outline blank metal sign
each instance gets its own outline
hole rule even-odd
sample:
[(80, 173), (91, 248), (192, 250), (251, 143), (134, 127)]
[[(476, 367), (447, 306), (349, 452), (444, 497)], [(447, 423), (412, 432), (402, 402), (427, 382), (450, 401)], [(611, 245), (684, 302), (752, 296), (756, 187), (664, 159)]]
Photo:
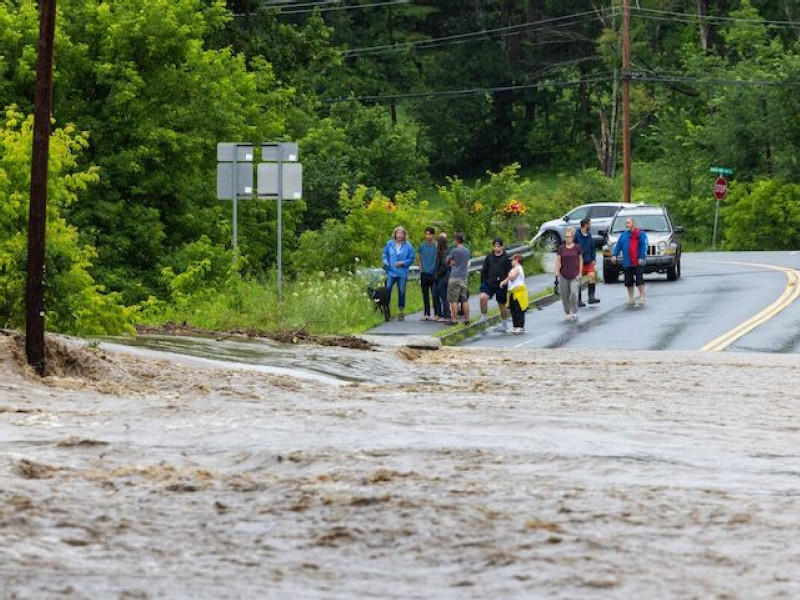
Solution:
[(244, 143), (217, 143), (217, 160), (221, 162), (233, 162), (235, 157), (237, 162), (253, 162), (253, 154), (254, 148), (252, 144)]
[[(283, 189), (282, 200), (298, 200), (302, 198), (302, 164), (298, 163), (282, 163), (281, 166), (283, 170)], [(269, 198), (278, 198), (278, 163), (258, 163), (258, 196)]]
[[(234, 163), (217, 163), (217, 199), (233, 199), (232, 180)], [(237, 169), (237, 186), (238, 192), (237, 197), (253, 197), (254, 180), (252, 163), (236, 163)]]

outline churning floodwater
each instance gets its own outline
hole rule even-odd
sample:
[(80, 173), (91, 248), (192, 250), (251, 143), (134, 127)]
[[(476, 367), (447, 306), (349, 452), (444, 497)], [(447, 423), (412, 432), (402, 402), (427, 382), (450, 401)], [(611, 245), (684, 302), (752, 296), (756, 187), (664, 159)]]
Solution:
[(566, 350), (521, 352), (380, 348), (370, 351), (229, 340), (151, 339), (132, 354), (117, 345), (62, 349), (60, 372), (40, 382), (20, 368), (9, 338), (0, 338), (0, 537), (0, 588), (6, 598), (750, 598), (798, 597), (800, 591), (800, 394), (791, 383), (800, 379), (800, 363), (788, 356), (639, 353), (629, 355)]

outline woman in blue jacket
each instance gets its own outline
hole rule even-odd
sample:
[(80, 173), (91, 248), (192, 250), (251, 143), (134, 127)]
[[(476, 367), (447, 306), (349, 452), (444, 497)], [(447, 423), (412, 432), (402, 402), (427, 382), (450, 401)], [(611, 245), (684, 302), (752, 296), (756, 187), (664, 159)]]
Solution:
[(393, 230), (392, 238), (385, 244), (382, 255), (382, 262), (387, 278), (386, 286), (389, 297), (391, 303), (391, 295), (394, 284), (397, 283), (398, 291), (398, 320), (404, 320), (404, 313), (406, 289), (408, 274), (408, 268), (413, 264), (415, 257), (415, 252), (413, 247), (407, 239), (407, 233), (404, 227), (398, 226)]

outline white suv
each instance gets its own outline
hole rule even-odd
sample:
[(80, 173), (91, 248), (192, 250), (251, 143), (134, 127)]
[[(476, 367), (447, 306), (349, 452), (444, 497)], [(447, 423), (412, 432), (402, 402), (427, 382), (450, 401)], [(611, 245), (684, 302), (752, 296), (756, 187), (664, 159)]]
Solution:
[(579, 206), (560, 218), (543, 223), (534, 237), (531, 241), (531, 245), (538, 243), (547, 251), (555, 251), (564, 239), (564, 233), (568, 227), (572, 226), (577, 230), (580, 226), (580, 221), (588, 217), (591, 221), (590, 230), (596, 245), (601, 246), (604, 241), (604, 236), (600, 232), (609, 230), (614, 216), (622, 208), (637, 206), (633, 204), (618, 202), (619, 203), (596, 203)]

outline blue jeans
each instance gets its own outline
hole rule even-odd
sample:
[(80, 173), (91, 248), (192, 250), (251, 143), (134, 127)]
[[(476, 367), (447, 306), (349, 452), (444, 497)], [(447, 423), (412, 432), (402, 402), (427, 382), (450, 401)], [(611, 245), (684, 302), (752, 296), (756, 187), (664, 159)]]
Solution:
[(405, 306), (407, 277), (392, 276), (387, 274), (386, 289), (387, 289), (389, 305), (391, 302), (391, 295), (394, 284), (397, 283), (398, 293), (399, 297), (398, 302), (398, 308), (401, 312)]

